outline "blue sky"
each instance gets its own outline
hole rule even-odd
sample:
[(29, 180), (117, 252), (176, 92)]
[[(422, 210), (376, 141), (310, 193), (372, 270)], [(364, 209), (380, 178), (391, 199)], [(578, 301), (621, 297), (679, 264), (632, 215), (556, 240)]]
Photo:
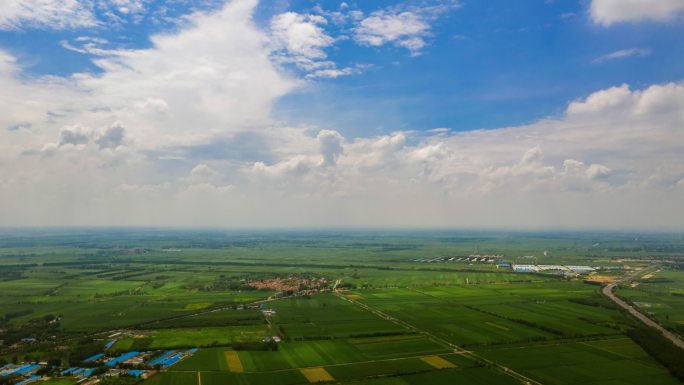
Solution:
[(6, 0), (0, 4), (0, 173), (0, 200), (0, 225), (167, 225), (252, 227), (305, 226), (547, 228), (633, 228), (684, 229), (684, 65), (684, 3), (680, 0), (582, 0), (474, 1), (442, 0), (365, 1), (253, 0)]
[[(684, 33), (684, 25), (674, 22), (624, 23), (607, 27), (592, 22), (588, 1), (547, 1), (541, 0), (517, 2), (499, 0), (483, 2), (463, 2), (432, 20), (426, 46), (415, 58), (404, 48), (393, 46), (370, 47), (357, 45), (350, 37), (350, 26), (329, 22), (324, 27), (326, 33), (339, 40), (326, 49), (327, 56), (340, 66), (366, 65), (370, 67), (352, 76), (344, 76), (333, 79), (319, 79), (303, 89), (283, 97), (275, 106), (274, 116), (287, 121), (328, 126), (355, 135), (388, 133), (397, 130), (425, 130), (440, 127), (462, 130), (499, 127), (529, 123), (545, 117), (561, 115), (568, 102), (585, 96), (595, 90), (625, 83), (640, 87), (684, 78), (684, 46), (675, 40)], [(167, 20), (162, 20), (155, 14), (162, 6), (159, 1), (146, 4), (147, 9), (137, 22), (129, 15), (122, 24), (62, 29), (22, 28), (0, 31), (0, 46), (17, 56), (25, 67), (25, 75), (53, 75), (66, 76), (78, 72), (98, 73), (100, 69), (91, 62), (94, 56), (66, 50), (60, 42), (73, 41), (82, 35), (106, 39), (111, 47), (146, 48), (151, 46), (150, 35), (175, 31), (182, 25), (182, 17), (198, 10), (210, 11), (220, 6), (220, 1), (207, 4), (196, 2), (165, 5)], [(275, 14), (291, 11), (303, 14), (340, 11), (340, 2), (276, 1), (260, 3), (254, 14), (256, 23), (266, 30)], [(426, 2), (373, 1), (369, 2), (348, 2), (349, 8), (368, 13), (404, 4), (426, 5)], [(602, 61), (596, 59), (615, 52), (631, 49), (643, 50), (643, 54)], [(106, 18), (103, 10), (96, 9), (96, 16)], [(285, 70), (302, 73), (292, 66), (284, 66)]]
[[(393, 47), (371, 48), (358, 46), (350, 42), (341, 42), (330, 56), (342, 63), (368, 63), (378, 66), (359, 75), (327, 81), (304, 93), (288, 96), (278, 105), (288, 119), (303, 115), (314, 121), (333, 118), (339, 129), (353, 127), (359, 130), (428, 129), (438, 127), (448, 127), (459, 130), (490, 128), (527, 123), (548, 116), (560, 115), (567, 103), (595, 90), (625, 83), (643, 85), (681, 79), (684, 75), (684, 68), (681, 64), (684, 47), (673, 40), (684, 32), (681, 24), (630, 24), (607, 28), (593, 25), (586, 6), (577, 1), (560, 1), (548, 4), (542, 0), (517, 2), (503, 1), (465, 2), (462, 7), (447, 14), (433, 25), (429, 45), (419, 57), (410, 57), (404, 49)], [(651, 49), (650, 55), (595, 63), (596, 58), (618, 51), (635, 48)], [(365, 13), (377, 9), (376, 2), (366, 3)], [(338, 105), (346, 113), (335, 117)], [(302, 11), (312, 3), (304, 2)]]

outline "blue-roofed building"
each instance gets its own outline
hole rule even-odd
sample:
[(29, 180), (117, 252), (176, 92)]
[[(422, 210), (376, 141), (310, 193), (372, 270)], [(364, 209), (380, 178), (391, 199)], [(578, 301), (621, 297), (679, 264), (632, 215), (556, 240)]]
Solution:
[(66, 376), (70, 375), (79, 368), (71, 367), (67, 369), (66, 369), (61, 372), (62, 374), (62, 376)]
[(176, 354), (162, 362), (162, 366), (165, 368), (166, 368), (173, 365), (179, 361), (180, 361), (182, 357), (180, 354)]
[(182, 352), (178, 352), (166, 358), (162, 363), (162, 365), (166, 366), (171, 360), (174, 360), (182, 356)]
[(37, 370), (40, 369), (40, 365), (34, 364), (32, 365), (27, 365), (22, 367), (14, 373), (17, 373), (15, 374), (25, 375)]
[(127, 373), (128, 375), (140, 378), (142, 378), (150, 371), (144, 370), (129, 370)]
[(105, 350), (110, 348), (115, 344), (116, 340), (112, 340), (114, 341), (110, 341), (105, 344), (104, 348)]
[(179, 351), (171, 350), (166, 352), (160, 356), (148, 362), (147, 365), (152, 367), (158, 365), (163, 366), (161, 367), (166, 368), (192, 355), (198, 351), (198, 349), (194, 348), (186, 351)]
[(170, 351), (166, 351), (163, 355), (154, 359), (149, 362), (148, 363), (149, 366), (154, 366), (160, 364), (170, 356), (176, 352), (175, 350), (168, 350)]
[(135, 357), (141, 353), (139, 352), (134, 351), (132, 352), (125, 353), (115, 358), (110, 359), (106, 361), (105, 362), (106, 365), (112, 367), (116, 366), (117, 364), (125, 361), (134, 357)]
[(86, 378), (90, 376), (94, 371), (96, 369), (92, 368), (84, 368), (73, 367), (66, 369), (61, 372), (62, 376), (71, 376), (75, 377)]
[(10, 365), (5, 365), (0, 372), (0, 377), (3, 377), (8, 376), (14, 373), (20, 366), (14, 365), (8, 364)]
[(104, 355), (103, 353), (99, 353), (99, 354), (94, 355), (85, 359), (83, 362), (91, 362), (96, 361), (96, 360), (101, 358), (105, 356)]

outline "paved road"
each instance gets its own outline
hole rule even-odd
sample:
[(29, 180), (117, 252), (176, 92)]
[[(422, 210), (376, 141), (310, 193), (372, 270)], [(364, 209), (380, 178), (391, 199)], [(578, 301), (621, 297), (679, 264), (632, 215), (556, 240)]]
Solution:
[[(660, 331), (663, 335), (677, 346), (684, 349), (684, 342), (676, 335), (667, 330), (657, 323), (621, 299), (614, 295), (613, 290), (619, 282), (615, 282), (607, 285), (602, 289), (602, 293), (618, 305), (628, 311), (633, 316), (646, 325)], [(648, 271), (645, 269), (629, 277), (622, 282), (626, 283), (638, 275), (644, 274)]]

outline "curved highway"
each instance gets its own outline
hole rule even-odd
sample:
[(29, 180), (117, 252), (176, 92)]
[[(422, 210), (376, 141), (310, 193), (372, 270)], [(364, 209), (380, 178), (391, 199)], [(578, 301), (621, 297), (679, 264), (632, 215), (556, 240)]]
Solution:
[[(618, 297), (613, 292), (613, 290), (619, 282), (615, 282), (607, 285), (602, 288), (602, 293), (615, 303), (629, 312), (633, 316), (646, 325), (659, 331), (664, 336), (677, 346), (684, 349), (684, 342), (676, 335), (664, 328), (659, 324), (648, 317)], [(635, 275), (627, 278), (626, 282), (632, 279)], [(642, 274), (645, 273), (642, 269)]]

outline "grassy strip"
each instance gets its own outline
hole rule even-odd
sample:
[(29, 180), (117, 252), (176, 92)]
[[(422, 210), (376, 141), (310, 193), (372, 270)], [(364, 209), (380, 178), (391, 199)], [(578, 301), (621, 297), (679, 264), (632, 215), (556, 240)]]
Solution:
[(676, 346), (659, 332), (653, 329), (644, 327), (638, 327), (627, 331), (627, 335), (657, 361), (667, 368), (671, 374), (681, 381), (684, 381), (684, 350)]

